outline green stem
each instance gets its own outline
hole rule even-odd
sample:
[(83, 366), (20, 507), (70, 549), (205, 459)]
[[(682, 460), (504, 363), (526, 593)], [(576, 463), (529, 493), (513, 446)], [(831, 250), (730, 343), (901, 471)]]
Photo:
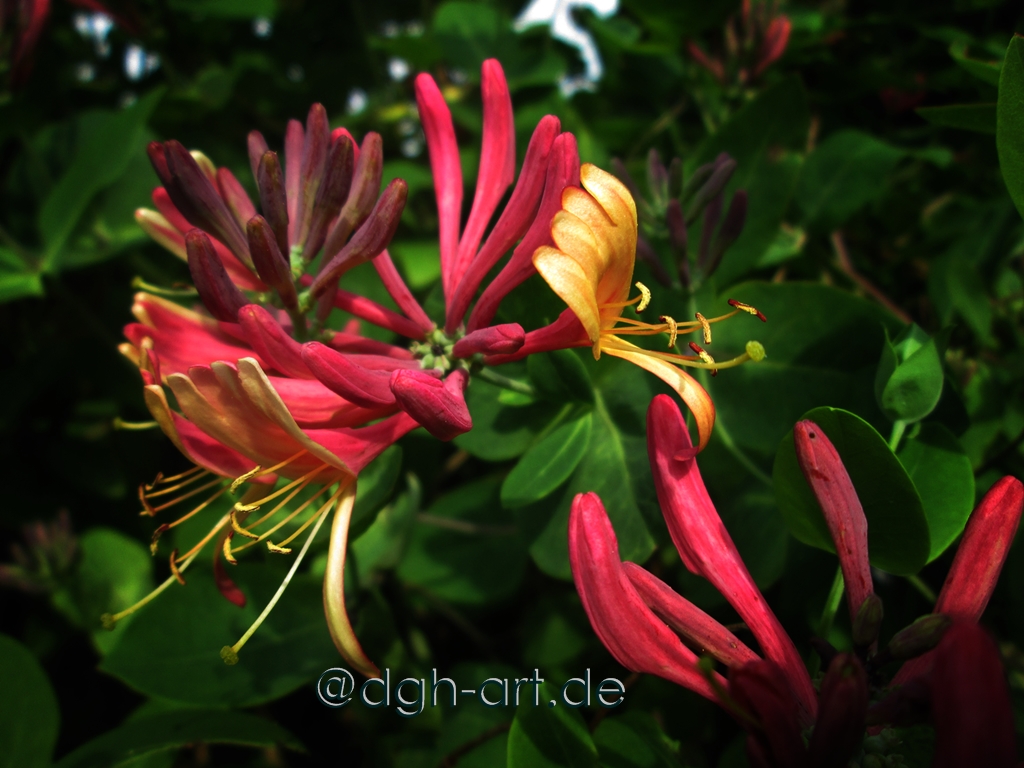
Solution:
[(937, 602), (937, 596), (933, 590), (917, 575), (910, 575), (905, 578), (927, 601), (933, 605)]
[(845, 584), (841, 568), (837, 568), (837, 571), (833, 583), (824, 606), (818, 628), (818, 636), (826, 640), (831, 630), (836, 615), (842, 600)]
[(894, 422), (891, 434), (889, 440), (889, 448), (895, 453), (902, 437), (907, 426), (906, 421), (898, 420)]
[(533, 397), (536, 396), (536, 391), (533, 386), (525, 382), (509, 378), (495, 372), (488, 367), (484, 367), (475, 372), (475, 376), (496, 386)]

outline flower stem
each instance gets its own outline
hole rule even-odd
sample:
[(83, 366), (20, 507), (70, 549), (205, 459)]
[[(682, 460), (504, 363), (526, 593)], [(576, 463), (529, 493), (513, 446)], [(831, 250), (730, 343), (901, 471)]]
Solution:
[(937, 594), (917, 575), (910, 575), (905, 578), (927, 601), (933, 605), (937, 602)]
[(898, 420), (894, 422), (890, 437), (888, 442), (889, 446), (893, 453), (896, 453), (898, 447), (907, 425), (906, 421)]
[(497, 373), (488, 367), (484, 367), (474, 373), (477, 377), (496, 386), (533, 397), (536, 396), (536, 391), (533, 386), (525, 382), (510, 378)]
[(837, 568), (836, 574), (831, 588), (825, 603), (819, 623), (818, 632), (818, 636), (827, 641), (827, 639), (842, 600), (845, 584), (841, 568)]

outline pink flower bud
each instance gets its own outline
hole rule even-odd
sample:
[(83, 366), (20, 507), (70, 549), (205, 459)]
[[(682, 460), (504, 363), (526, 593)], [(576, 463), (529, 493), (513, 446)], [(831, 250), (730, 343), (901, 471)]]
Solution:
[(765, 69), (782, 56), (787, 46), (792, 26), (791, 22), (786, 16), (778, 16), (771, 21), (767, 28), (753, 73), (755, 77), (763, 73)]
[(519, 324), (511, 323), (488, 327), (472, 332), (455, 343), (452, 354), (454, 358), (465, 358), (477, 354), (491, 355), (496, 354), (510, 354), (516, 352), (522, 347), (525, 340), (525, 332)]
[(251, 256), (256, 270), (261, 279), (276, 291), (286, 307), (292, 309), (297, 306), (297, 295), (289, 263), (279, 248), (271, 227), (262, 216), (256, 215), (251, 218), (247, 224), (247, 232)]
[(363, 224), (370, 213), (379, 194), (383, 169), (382, 139), (379, 134), (370, 131), (364, 138), (354, 170), (350, 190), (335, 224), (324, 244), (324, 256), (329, 260), (341, 249), (354, 230)]
[(203, 303), (213, 316), (220, 320), (231, 323), (237, 322), (237, 312), (250, 302), (232, 282), (209, 237), (201, 230), (197, 228), (188, 232), (185, 239), (188, 263), (193, 282)]
[(423, 370), (396, 370), (391, 374), (390, 385), (396, 399), (405, 411), (429, 432), (440, 440), (448, 441), (472, 428), (472, 421), (464, 396), (464, 391), (469, 375), (462, 369), (451, 372), (443, 381)]
[(285, 184), (278, 156), (275, 152), (266, 151), (260, 159), (255, 173), (263, 215), (272, 229), (278, 248), (287, 260), (290, 249), (288, 230), (289, 225)]
[(302, 347), (302, 358), (306, 365), (324, 385), (347, 400), (367, 408), (376, 408), (393, 405), (396, 401), (390, 385), (392, 370), (370, 370), (354, 362), (350, 356), (339, 353), (318, 342), (309, 342)]
[(844, 652), (833, 659), (821, 683), (819, 698), (819, 713), (809, 745), (810, 764), (816, 768), (845, 768), (863, 741), (869, 695), (867, 675), (863, 666), (856, 655)]

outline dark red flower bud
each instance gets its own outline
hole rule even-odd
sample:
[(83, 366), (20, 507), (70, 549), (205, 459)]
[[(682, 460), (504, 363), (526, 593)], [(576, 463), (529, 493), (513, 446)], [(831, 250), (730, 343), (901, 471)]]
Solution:
[(850, 759), (854, 756), (864, 737), (866, 712), (869, 699), (867, 675), (861, 662), (854, 654), (844, 653), (835, 657), (828, 668), (820, 686), (818, 715), (809, 745), (810, 765), (814, 768), (846, 768)]
[(258, 167), (263, 156), (270, 148), (261, 132), (254, 130), (248, 134), (247, 141), (247, 145), (252, 173), (254, 178), (258, 178)]
[(236, 221), (244, 227), (246, 222), (257, 212), (247, 193), (232, 172), (226, 168), (218, 168), (217, 173), (217, 186), (221, 196), (225, 202)]
[(710, 202), (722, 192), (734, 173), (737, 165), (736, 161), (723, 152), (714, 162), (713, 170), (705, 183), (697, 191), (692, 200), (687, 211), (686, 218), (687, 224), (692, 223)]
[(350, 137), (341, 133), (332, 143), (326, 164), (323, 178), (319, 186), (312, 208), (308, 234), (303, 246), (302, 257), (304, 262), (310, 262), (323, 245), (326, 238), (328, 225), (339, 213), (348, 196), (352, 179), (354, 160), (353, 143)]
[(261, 156), (255, 173), (263, 215), (272, 229), (279, 251), (288, 259), (290, 252), (288, 233), (289, 219), (284, 178), (277, 153), (268, 151)]
[(321, 271), (310, 287), (310, 295), (316, 299), (331, 287), (336, 285), (339, 278), (348, 270), (375, 257), (387, 246), (397, 229), (406, 201), (408, 190), (405, 180), (394, 178), (380, 196), (373, 210), (368, 218), (342, 250)]
[(898, 660), (906, 660), (917, 657), (931, 650), (937, 646), (952, 623), (952, 619), (944, 614), (930, 614), (919, 618), (893, 636), (885, 650), (886, 657)]
[(208, 235), (200, 229), (196, 228), (188, 232), (185, 237), (188, 266), (195, 286), (203, 303), (214, 317), (225, 322), (237, 323), (238, 310), (250, 303), (243, 293), (232, 282)]
[(491, 355), (496, 354), (511, 354), (519, 350), (525, 341), (525, 332), (519, 324), (512, 323), (487, 327), (473, 332), (464, 337), (455, 343), (452, 354), (454, 358), (465, 358), (477, 354)]
[(998, 649), (988, 633), (976, 624), (960, 622), (950, 628), (936, 650), (931, 677), (932, 711), (936, 734), (933, 768), (961, 768), (965, 766), (984, 766), (988, 768), (1012, 768), (1017, 765), (1017, 754), (1013, 710)]
[(337, 221), (324, 244), (324, 256), (328, 259), (334, 256), (344, 245), (353, 231), (360, 226), (370, 214), (379, 194), (383, 170), (382, 140), (379, 134), (370, 131), (364, 138), (352, 177), (351, 188)]
[(807, 764), (807, 756), (802, 737), (800, 719), (800, 706), (793, 693), (785, 674), (779, 666), (768, 660), (757, 660), (730, 669), (728, 692), (737, 705), (749, 716), (749, 721), (742, 723), (748, 732), (747, 751), (752, 763), (772, 768), (804, 768)]
[(257, 274), (268, 285), (277, 291), (286, 308), (293, 309), (297, 306), (297, 294), (288, 260), (279, 249), (274, 233), (268, 223), (262, 216), (256, 215), (251, 218), (246, 226), (250, 251)]
[(302, 359), (319, 381), (329, 389), (353, 403), (366, 408), (378, 408), (392, 405), (397, 401), (390, 385), (392, 370), (370, 370), (356, 363), (351, 356), (339, 353), (318, 342), (310, 342), (302, 346)]
[(395, 370), (391, 377), (390, 384), (396, 399), (407, 413), (438, 439), (448, 441), (472, 429), (472, 421), (464, 396), (464, 391), (469, 375), (463, 370), (457, 370), (448, 375), (444, 380), (440, 380), (425, 371), (417, 370)]
[(307, 118), (296, 206), (294, 216), (296, 228), (293, 235), (293, 241), (297, 244), (304, 244), (309, 234), (314, 202), (325, 172), (325, 166), (331, 143), (330, 132), (326, 111), (321, 104), (317, 103), (311, 106)]
[(748, 199), (746, 190), (738, 190), (733, 197), (724, 220), (711, 245), (707, 266), (705, 268), (706, 274), (710, 275), (717, 269), (727, 249), (733, 245), (742, 233), (747, 215)]

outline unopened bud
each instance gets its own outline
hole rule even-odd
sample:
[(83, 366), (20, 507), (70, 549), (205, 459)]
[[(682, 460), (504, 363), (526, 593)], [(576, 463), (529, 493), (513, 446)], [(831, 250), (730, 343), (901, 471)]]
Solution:
[(190, 231), (185, 237), (188, 265), (193, 281), (201, 299), (206, 307), (214, 317), (225, 322), (236, 323), (238, 310), (250, 303), (241, 291), (233, 284), (210, 239), (203, 231), (197, 228)]
[(712, 242), (705, 271), (708, 276), (714, 273), (728, 248), (732, 246), (742, 233), (745, 223), (747, 213), (748, 197), (745, 190), (738, 190), (733, 197), (723, 222)]
[(324, 244), (324, 257), (329, 259), (339, 252), (354, 230), (361, 226), (370, 214), (379, 194), (383, 170), (382, 140), (379, 134), (370, 131), (364, 138), (353, 173), (351, 186), (346, 200), (336, 223)]
[(715, 171), (716, 165), (713, 161), (697, 168), (689, 179), (685, 180), (678, 199), (681, 205), (685, 206), (696, 193), (705, 183)]
[(328, 225), (338, 214), (349, 193), (352, 177), (354, 158), (352, 139), (343, 134), (333, 140), (326, 163), (324, 175), (314, 200), (308, 234), (303, 246), (302, 257), (304, 262), (310, 262), (323, 245), (326, 238)]
[(260, 278), (278, 293), (286, 308), (293, 309), (297, 306), (297, 295), (289, 263), (279, 248), (270, 225), (262, 216), (256, 215), (251, 218), (247, 224), (247, 232), (250, 250), (255, 268)]
[(854, 654), (843, 653), (833, 659), (821, 683), (818, 715), (809, 744), (810, 766), (844, 768), (854, 755), (864, 736), (865, 720), (869, 697), (867, 675), (859, 659)]
[(702, 187), (696, 192), (687, 211), (686, 218), (687, 224), (692, 223), (708, 204), (721, 193), (732, 176), (736, 168), (737, 162), (724, 153), (716, 159), (713, 171)]
[(854, 646), (860, 648), (867, 648), (876, 642), (884, 613), (882, 601), (875, 593), (870, 593), (861, 605), (854, 619), (852, 629)]
[(952, 619), (944, 614), (931, 614), (921, 617), (892, 637), (886, 649), (887, 655), (893, 659), (902, 661), (914, 658), (935, 648), (938, 644), (952, 623)]
[(318, 103), (311, 106), (307, 118), (295, 216), (295, 230), (294, 243), (305, 243), (309, 233), (315, 199), (325, 172), (325, 166), (331, 143), (329, 126), (326, 111), (322, 105)]
[(393, 405), (396, 401), (390, 383), (392, 372), (388, 370), (369, 370), (353, 361), (359, 357), (352, 357), (338, 352), (318, 342), (310, 342), (302, 346), (302, 360), (321, 383), (332, 391), (357, 405), (367, 408), (377, 408)]
[(447, 441), (472, 429), (472, 420), (465, 400), (464, 391), (469, 375), (463, 370), (455, 370), (445, 380), (440, 380), (425, 371), (409, 370), (395, 370), (392, 375), (390, 385), (397, 400), (407, 413), (438, 439)]
[(247, 193), (232, 172), (226, 168), (216, 169), (216, 176), (217, 186), (222, 198), (226, 203), (235, 220), (243, 226), (256, 213), (255, 208)]
[(260, 158), (256, 173), (256, 178), (263, 215), (273, 231), (278, 248), (282, 254), (288, 254), (290, 250), (288, 238), (288, 213), (285, 182), (278, 156), (275, 152), (267, 151)]
[(456, 342), (452, 351), (452, 356), (456, 358), (466, 358), (476, 354), (492, 355), (501, 354), (513, 354), (521, 348), (525, 341), (525, 332), (519, 324), (512, 323), (486, 327), (473, 332)]
[(269, 147), (261, 132), (254, 130), (248, 134), (247, 141), (247, 145), (251, 169), (254, 178), (258, 178), (258, 168), (261, 160), (264, 154), (269, 151)]
[(670, 243), (677, 261), (687, 260), (688, 242), (688, 234), (682, 207), (677, 199), (671, 199), (667, 206), (665, 219), (669, 234)]
[(697, 258), (698, 265), (706, 274), (709, 264), (712, 239), (722, 215), (723, 203), (723, 195), (720, 193), (709, 201), (708, 205), (704, 208), (700, 243)]
[(316, 278), (310, 288), (310, 295), (316, 299), (330, 287), (336, 285), (338, 279), (349, 269), (373, 258), (385, 248), (392, 238), (398, 226), (406, 201), (408, 190), (406, 182), (401, 179), (394, 179), (380, 196), (373, 210), (368, 218), (342, 250), (332, 259)]

